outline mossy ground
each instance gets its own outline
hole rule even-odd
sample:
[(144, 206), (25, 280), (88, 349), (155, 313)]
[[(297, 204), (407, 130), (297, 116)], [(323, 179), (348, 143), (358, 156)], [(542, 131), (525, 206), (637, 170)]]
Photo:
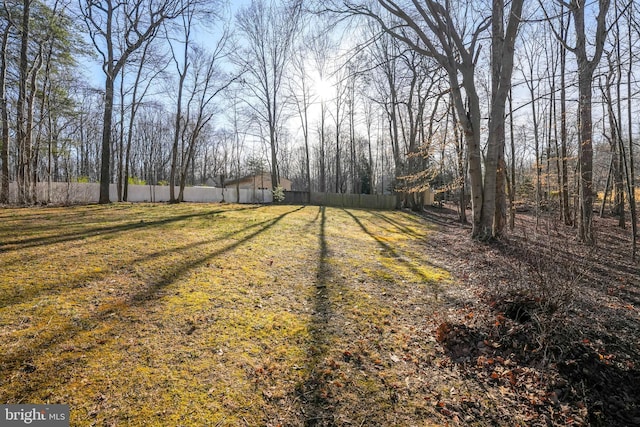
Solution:
[(418, 249), (427, 242), (430, 226), (423, 220), (406, 213), (286, 206), (116, 204), (65, 208), (0, 209), (0, 403), (65, 403), (71, 406), (71, 425), (376, 425), (437, 423), (442, 416), (430, 401), (429, 378), (419, 372), (419, 364), (432, 357), (433, 338), (415, 339), (414, 313), (430, 314), (439, 303), (438, 296), (452, 283), (447, 272), (433, 265)]
[[(409, 213), (289, 206), (115, 204), (64, 208), (0, 208), (0, 403), (69, 403), (72, 426), (518, 426), (640, 425), (638, 331), (640, 327), (638, 281), (640, 270), (628, 255), (629, 233), (616, 227), (614, 219), (598, 219), (599, 246), (589, 249), (571, 239), (575, 231), (550, 222), (542, 235), (534, 218), (523, 216), (508, 240), (490, 245), (470, 241), (468, 230), (455, 223), (455, 210), (434, 207), (417, 216)], [(526, 310), (527, 318), (513, 315), (513, 306)]]

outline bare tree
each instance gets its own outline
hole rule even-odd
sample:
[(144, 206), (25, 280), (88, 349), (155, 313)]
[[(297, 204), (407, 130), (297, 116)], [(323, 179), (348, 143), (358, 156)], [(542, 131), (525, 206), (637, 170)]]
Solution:
[[(173, 40), (169, 35), (168, 42), (171, 50), (173, 62), (175, 66), (178, 77), (178, 81), (176, 105), (176, 111), (174, 120), (173, 141), (171, 155), (171, 166), (169, 178), (169, 183), (170, 203), (175, 203), (179, 201), (176, 197), (175, 192), (175, 186), (180, 166), (179, 163), (179, 145), (183, 128), (183, 94), (187, 75), (190, 65), (190, 46), (192, 41), (193, 21), (196, 16), (197, 11), (194, 4), (184, 0), (180, 0), (184, 6), (183, 12), (180, 16), (180, 30), (182, 33), (177, 40)], [(173, 44), (181, 45), (182, 50), (178, 51)]]
[(18, 149), (17, 170), (18, 192), (18, 200), (21, 204), (33, 201), (33, 196), (30, 185), (33, 148), (31, 143), (33, 127), (33, 110), (36, 90), (35, 83), (38, 73), (42, 66), (42, 46), (29, 58), (29, 48), (31, 41), (31, 7), (34, 0), (22, 0), (22, 16), (18, 27), (20, 36), (20, 45), (18, 65), (18, 95), (16, 103), (16, 144)]
[[(400, 108), (400, 122), (402, 130), (406, 160), (406, 165), (403, 175), (404, 189), (409, 204), (414, 211), (422, 210), (424, 193), (433, 175), (433, 171), (426, 163), (431, 151), (431, 143), (435, 133), (435, 129), (441, 121), (437, 119), (440, 102), (446, 92), (440, 90), (438, 84), (442, 80), (439, 66), (413, 50), (405, 51), (400, 57), (404, 68), (402, 79), (404, 82), (404, 89), (401, 93)], [(429, 119), (425, 118), (426, 109), (428, 104), (432, 107)]]
[[(578, 221), (578, 238), (586, 243), (593, 244), (594, 238), (592, 223), (594, 194), (593, 189), (593, 143), (592, 138), (593, 132), (592, 109), (592, 88), (594, 73), (601, 59), (607, 34), (607, 16), (611, 0), (599, 0), (593, 3), (598, 5), (594, 41), (588, 44), (585, 18), (587, 8), (593, 6), (580, 0), (571, 0), (567, 6), (573, 18), (575, 35), (575, 46), (569, 46), (552, 24), (552, 29), (565, 48), (575, 55), (578, 67), (579, 113), (579, 160), (579, 195), (580, 203)], [(549, 14), (544, 10), (548, 19)], [(558, 2), (564, 6), (565, 2)]]
[(592, 115), (592, 85), (594, 72), (600, 61), (603, 51), (607, 32), (606, 23), (606, 18), (609, 7), (610, 0), (598, 0), (599, 9), (597, 17), (597, 24), (593, 54), (590, 59), (586, 36), (585, 11), (586, 6), (584, 2), (579, 0), (572, 0), (568, 6), (574, 18), (574, 24), (576, 35), (576, 46), (570, 49), (575, 54), (578, 65), (579, 106), (580, 126), (579, 160), (580, 174), (580, 204), (578, 228), (578, 235), (581, 240), (587, 243), (594, 243), (594, 236), (592, 226), (593, 204), (594, 197), (593, 190), (593, 145), (592, 136), (593, 132)]
[(348, 69), (338, 64), (333, 64), (336, 68), (332, 74), (335, 80), (335, 95), (333, 99), (334, 110), (330, 112), (333, 117), (335, 144), (334, 143), (335, 151), (335, 193), (345, 192), (342, 165), (341, 161), (343, 156), (342, 145), (342, 138), (344, 120), (346, 119), (346, 109), (348, 85), (349, 73)]
[[(627, 73), (627, 111), (628, 157), (625, 161), (625, 166), (627, 173), (627, 188), (629, 196), (630, 209), (631, 213), (632, 237), (632, 259), (636, 260), (638, 234), (637, 225), (636, 197), (635, 195), (636, 187), (635, 176), (633, 127), (632, 112), (633, 105), (632, 92), (632, 80), (634, 77), (633, 70), (634, 62), (634, 55), (629, 54)], [(627, 42), (630, 53), (633, 46), (637, 45), (638, 39), (636, 38), (634, 45), (632, 26), (635, 30), (636, 34), (640, 34), (640, 24), (633, 18), (637, 12), (634, 8), (634, 2), (630, 2), (626, 14), (629, 29)]]
[(105, 75), (104, 107), (101, 150), (100, 187), (99, 203), (110, 203), (109, 190), (111, 163), (111, 140), (114, 98), (114, 89), (116, 78), (132, 54), (137, 51), (148, 41), (156, 37), (162, 23), (179, 15), (181, 11), (180, 2), (173, 0), (79, 0), (82, 15), (93, 44), (102, 61), (102, 69)]
[[(62, 133), (72, 127), (74, 112), (73, 102), (70, 95), (70, 88), (75, 84), (77, 77), (74, 72), (77, 64), (76, 55), (82, 52), (82, 44), (75, 32), (77, 28), (68, 12), (68, 2), (64, 0), (56, 0), (51, 4), (50, 8), (44, 7), (40, 4), (36, 11), (38, 19), (35, 23), (39, 33), (37, 37), (41, 49), (43, 60), (43, 71), (36, 90), (39, 106), (35, 123), (36, 130), (31, 169), (31, 194), (36, 195), (36, 185), (39, 180), (39, 173), (46, 173), (47, 189), (45, 201), (50, 203), (52, 174), (57, 171), (51, 169), (58, 159), (57, 153), (64, 150), (61, 138)], [(46, 169), (41, 160), (44, 153), (41, 146), (46, 143)]]
[(258, 104), (249, 103), (253, 112), (259, 120), (268, 130), (271, 164), (271, 180), (273, 188), (279, 186), (278, 155), (278, 147), (279, 131), (284, 117), (285, 73), (293, 51), (295, 37), (299, 29), (299, 23), (302, 11), (301, 0), (284, 5), (279, 5), (273, 0), (252, 0), (250, 5), (240, 10), (236, 16), (239, 33), (245, 37), (245, 46), (238, 51), (234, 61), (246, 72), (246, 86)]
[(538, 104), (540, 95), (540, 91), (539, 87), (542, 82), (539, 69), (541, 64), (540, 58), (542, 55), (543, 46), (539, 36), (536, 32), (530, 32), (524, 44), (523, 48), (524, 54), (521, 60), (521, 73), (530, 97), (529, 103), (531, 108), (531, 120), (533, 128), (533, 134), (535, 158), (535, 207), (536, 225), (539, 225), (539, 212), (541, 203), (542, 187), (542, 167), (540, 133), (540, 118), (538, 112)]
[(399, 77), (399, 66), (400, 49), (399, 42), (386, 33), (378, 37), (374, 36), (374, 42), (370, 46), (370, 54), (380, 76), (373, 76), (374, 96), (385, 113), (387, 130), (393, 155), (394, 167), (394, 178), (402, 176), (404, 171), (405, 159), (404, 153), (401, 147), (400, 122), (399, 113), (400, 102), (398, 93), (400, 84)]
[[(502, 236), (506, 219), (506, 199), (504, 191), (504, 115), (507, 96), (511, 83), (515, 42), (521, 18), (523, 0), (513, 0), (507, 10), (503, 0), (492, 0), (491, 16), (479, 15), (471, 4), (432, 0), (418, 1), (377, 0), (379, 5), (394, 18), (389, 19), (363, 2), (343, 2), (334, 11), (367, 16), (377, 21), (385, 31), (421, 54), (434, 59), (447, 73), (455, 107), (466, 140), (472, 201), (473, 223), (472, 237), (484, 240)], [(491, 26), (491, 49), (492, 85), (489, 118), (488, 140), (483, 171), (481, 149), (481, 106), (476, 84), (476, 63), (480, 50), (480, 39)]]
[(312, 80), (308, 70), (309, 69), (310, 55), (309, 51), (301, 43), (297, 48), (298, 53), (294, 56), (292, 61), (295, 77), (290, 80), (290, 92), (294, 102), (300, 121), (301, 130), (303, 135), (305, 159), (304, 160), (304, 176), (306, 191), (310, 193), (311, 189), (310, 154), (309, 123), (309, 111), (319, 94), (314, 94), (312, 90)]
[[(318, 129), (318, 171), (319, 181), (318, 188), (321, 193), (327, 191), (327, 167), (326, 163), (327, 139), (326, 132), (327, 110), (327, 99), (326, 94), (319, 94), (320, 104), (320, 117), (317, 125)], [(319, 83), (325, 82), (328, 77), (329, 58), (331, 49), (331, 42), (327, 34), (318, 34), (310, 40), (313, 67), (318, 74)]]
[(1, 16), (0, 21), (2, 25), (0, 37), (0, 115), (1, 129), (0, 152), (0, 161), (1, 165), (0, 174), (0, 203), (8, 203), (9, 199), (9, 158), (8, 154), (9, 150), (10, 136), (9, 116), (8, 113), (9, 109), (6, 89), (6, 85), (8, 66), (8, 47), (9, 37), (13, 27), (10, 9), (5, 0), (3, 7), (0, 11)]
[[(374, 162), (373, 149), (373, 126), (376, 119), (377, 111), (375, 103), (368, 94), (362, 94), (364, 105), (364, 120), (366, 131), (368, 169), (370, 172), (370, 180), (369, 185), (371, 194), (375, 194), (376, 182), (375, 178), (376, 176), (376, 170)], [(364, 91), (368, 91), (368, 86), (362, 90)]]
[[(192, 48), (192, 34), (195, 28), (197, 20), (209, 15), (215, 16), (218, 2), (213, 2), (205, 8), (200, 2), (189, 0), (178, 0), (181, 4), (182, 12), (179, 17), (179, 28), (175, 32), (167, 31), (167, 38), (178, 77), (176, 107), (176, 111), (174, 121), (173, 142), (171, 154), (171, 166), (169, 180), (170, 203), (181, 201), (175, 196), (175, 186), (179, 176), (179, 172), (182, 168), (183, 164), (179, 156), (179, 143), (184, 140), (186, 129), (185, 119), (183, 115), (183, 101), (186, 79), (191, 67), (194, 56), (192, 50), (197, 48)], [(225, 45), (228, 38), (228, 32), (225, 28), (223, 37), (219, 41), (218, 46)]]
[(192, 51), (192, 74), (189, 90), (189, 95), (183, 119), (183, 130), (181, 134), (183, 145), (180, 173), (180, 189), (178, 200), (182, 202), (189, 166), (194, 164), (194, 154), (200, 142), (202, 133), (219, 110), (213, 103), (217, 96), (231, 85), (239, 76), (230, 76), (222, 71), (219, 63), (227, 54), (228, 33), (224, 32), (213, 51), (207, 54), (203, 50), (195, 48)]
[[(130, 105), (126, 135), (126, 143), (124, 149), (124, 153), (120, 154), (125, 156), (121, 163), (119, 176), (124, 175), (118, 187), (122, 186), (122, 200), (127, 201), (128, 197), (128, 188), (131, 169), (131, 153), (136, 124), (137, 114), (144, 100), (157, 77), (166, 70), (168, 63), (163, 64), (160, 62), (163, 58), (154, 51), (152, 44), (153, 40), (149, 40), (143, 46), (137, 61), (134, 81), (131, 86)], [(122, 103), (126, 101), (123, 98)]]
[(566, 67), (568, 28), (570, 21), (570, 16), (566, 18), (566, 25), (563, 10), (565, 5), (561, 5), (560, 22), (560, 30), (558, 34), (559, 43), (560, 67), (560, 129), (561, 151), (560, 155), (561, 159), (561, 184), (562, 214), (563, 220), (566, 225), (572, 225), (573, 223), (569, 202), (568, 179), (568, 141), (567, 118), (567, 102)]
[[(609, 126), (608, 131), (604, 133), (604, 137), (608, 140), (610, 147), (611, 160), (605, 188), (601, 210), (601, 216), (602, 216), (610, 187), (614, 195), (614, 205), (611, 212), (619, 217), (619, 227), (625, 228), (625, 194), (623, 172), (623, 164), (624, 158), (623, 154), (624, 146), (622, 140), (622, 131), (620, 122), (621, 114), (616, 114), (615, 104), (620, 108), (620, 74), (616, 72), (616, 63), (620, 63), (620, 58), (613, 59), (611, 52), (608, 56), (609, 72), (606, 76), (606, 81), (604, 85), (600, 83), (605, 108)], [(618, 95), (615, 103), (612, 94), (612, 86), (616, 83)]]

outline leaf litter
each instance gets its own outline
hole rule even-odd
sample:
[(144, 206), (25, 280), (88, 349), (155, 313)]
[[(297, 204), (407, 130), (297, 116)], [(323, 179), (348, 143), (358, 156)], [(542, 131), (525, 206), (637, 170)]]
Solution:
[(1, 261), (6, 267), (0, 273), (0, 341), (0, 401), (71, 404), (72, 425), (260, 425), (270, 426), (401, 425), (638, 425), (638, 303), (638, 269), (624, 256), (626, 234), (602, 220), (600, 246), (590, 251), (571, 240), (571, 230), (555, 226), (536, 231), (535, 221), (523, 216), (507, 241), (486, 245), (469, 241), (467, 228), (455, 224), (453, 210), (432, 208), (422, 217), (409, 213), (284, 206), (118, 204), (67, 208), (4, 209), (0, 211)]

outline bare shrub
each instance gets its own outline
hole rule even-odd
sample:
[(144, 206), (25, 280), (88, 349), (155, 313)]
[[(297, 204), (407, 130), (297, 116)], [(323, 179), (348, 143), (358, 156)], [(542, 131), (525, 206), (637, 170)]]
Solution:
[(583, 257), (577, 257), (553, 244), (550, 238), (544, 236), (534, 240), (524, 239), (506, 243), (505, 250), (513, 254), (513, 279), (506, 283), (495, 283), (492, 290), (493, 298), (496, 303), (496, 309), (503, 312), (505, 316), (521, 324), (531, 324), (534, 328), (534, 338), (538, 345), (537, 351), (543, 351), (546, 359), (550, 349), (557, 346), (563, 332), (563, 326), (567, 324), (573, 310), (580, 283), (588, 272), (589, 261)]

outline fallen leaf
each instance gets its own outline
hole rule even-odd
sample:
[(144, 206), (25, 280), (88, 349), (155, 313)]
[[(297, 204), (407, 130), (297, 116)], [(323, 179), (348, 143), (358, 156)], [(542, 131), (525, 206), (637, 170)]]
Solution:
[(445, 323), (440, 324), (437, 329), (436, 332), (436, 341), (440, 342), (441, 343), (445, 341), (447, 337), (447, 334), (451, 331), (451, 327), (447, 322), (443, 322)]

